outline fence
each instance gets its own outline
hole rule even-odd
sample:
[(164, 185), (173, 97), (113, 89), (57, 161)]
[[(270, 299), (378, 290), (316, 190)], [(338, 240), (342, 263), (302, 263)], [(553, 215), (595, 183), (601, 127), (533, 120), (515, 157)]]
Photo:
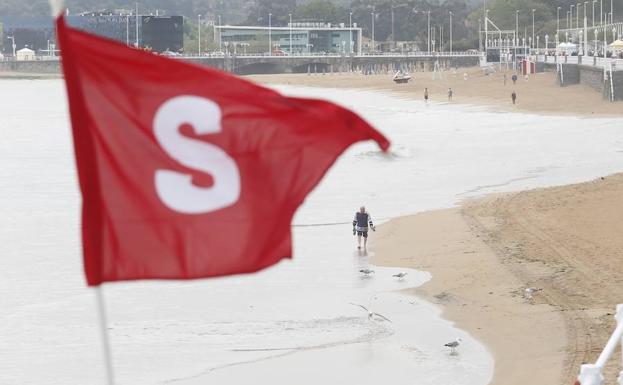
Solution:
[(610, 69), (610, 65), (612, 65), (612, 71), (618, 71), (623, 70), (623, 59), (615, 58), (610, 58), (587, 56), (562, 56), (544, 55), (540, 54), (535, 56), (538, 62), (550, 63), (579, 64), (587, 66), (592, 66), (602, 68)]
[[(580, 373), (576, 382), (576, 385), (601, 385), (604, 383), (603, 368), (612, 355), (619, 344), (623, 347), (623, 304), (618, 304), (615, 318), (617, 322), (617, 326), (614, 332), (611, 336), (604, 349), (594, 364), (585, 364), (581, 366)], [(618, 384), (623, 385), (623, 361), (622, 363), (622, 369), (618, 378)]]

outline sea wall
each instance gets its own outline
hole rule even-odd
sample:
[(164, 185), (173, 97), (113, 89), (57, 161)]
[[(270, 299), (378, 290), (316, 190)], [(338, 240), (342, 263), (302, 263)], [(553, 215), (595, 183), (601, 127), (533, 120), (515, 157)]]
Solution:
[(605, 100), (612, 100), (616, 101), (623, 100), (623, 71), (612, 71), (612, 84), (610, 78), (610, 72), (606, 72), (605, 77), (603, 68), (598, 66), (594, 66), (592, 58), (586, 58), (585, 64), (569, 64), (563, 63), (559, 66), (553, 63), (543, 63), (546, 69), (552, 71), (557, 71), (556, 81), (561, 87), (565, 87), (578, 84), (586, 85), (602, 95)]
[[(207, 57), (185, 58), (179, 59), (197, 64), (214, 68), (233, 73), (244, 75), (251, 74), (325, 72), (345, 72), (356, 69), (371, 70), (382, 68), (408, 69), (412, 68), (432, 70), (436, 61), (443, 68), (476, 66), (478, 62), (478, 56), (426, 57), (402, 56), (330, 56), (288, 57), (268, 56), (262, 57), (228, 56), (226, 57)], [(35, 60), (33, 61), (0, 61), (0, 72), (39, 73), (60, 73), (60, 62), (56, 60)]]

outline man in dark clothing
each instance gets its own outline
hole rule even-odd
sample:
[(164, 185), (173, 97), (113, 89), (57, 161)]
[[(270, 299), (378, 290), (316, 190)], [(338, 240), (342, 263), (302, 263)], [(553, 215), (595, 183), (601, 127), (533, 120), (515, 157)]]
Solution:
[(511, 96), (512, 102), (514, 106), (516, 104), (516, 100), (517, 96), (515, 91), (513, 89)]
[(361, 239), (363, 235), (364, 241), (364, 251), (366, 248), (368, 233), (368, 229), (370, 228), (375, 232), (375, 228), (372, 221), (370, 214), (366, 212), (365, 208), (363, 205), (358, 212), (356, 212), (353, 222), (353, 235), (357, 235), (358, 249), (361, 249)]

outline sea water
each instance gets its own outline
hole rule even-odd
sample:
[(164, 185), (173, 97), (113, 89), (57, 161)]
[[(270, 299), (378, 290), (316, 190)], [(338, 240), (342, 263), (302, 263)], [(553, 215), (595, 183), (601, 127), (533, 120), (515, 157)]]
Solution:
[[(623, 170), (623, 136), (620, 119), (587, 119), (490, 112), (483, 108), (440, 103), (424, 103), (377, 92), (279, 86), (285, 94), (329, 99), (357, 111), (392, 140), (392, 152), (383, 155), (373, 143), (357, 144), (346, 151), (298, 211), (293, 222), (294, 258), (257, 274), (188, 282), (138, 282), (103, 285), (117, 384), (246, 384), (252, 382), (286, 384), (349, 383), (372, 384), (380, 381), (398, 384), (486, 384), (491, 378), (494, 361), (483, 345), (439, 316), (441, 310), (419, 299), (399, 294), (399, 290), (420, 285), (432, 278), (428, 273), (411, 270), (403, 281), (391, 276), (402, 270), (369, 266), (371, 255), (357, 252), (349, 223), (359, 205), (365, 204), (378, 224), (396, 216), (455, 205), (467, 197), (582, 181)], [(62, 80), (0, 80), (0, 384), (105, 384), (94, 293), (85, 286), (81, 265), (79, 221), (80, 204), (64, 90)], [(350, 303), (361, 304), (389, 318), (392, 322), (370, 322), (361, 308)], [(442, 345), (458, 337), (464, 340), (455, 356)], [(376, 271), (371, 277), (364, 277), (357, 271), (368, 266)]]

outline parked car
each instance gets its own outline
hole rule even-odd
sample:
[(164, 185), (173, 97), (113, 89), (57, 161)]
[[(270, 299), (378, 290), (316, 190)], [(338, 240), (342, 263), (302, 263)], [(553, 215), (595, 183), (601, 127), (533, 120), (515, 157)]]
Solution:
[(280, 50), (274, 50), (272, 53), (273, 56), (287, 56), (288, 54), (288, 53), (284, 51), (279, 49)]

